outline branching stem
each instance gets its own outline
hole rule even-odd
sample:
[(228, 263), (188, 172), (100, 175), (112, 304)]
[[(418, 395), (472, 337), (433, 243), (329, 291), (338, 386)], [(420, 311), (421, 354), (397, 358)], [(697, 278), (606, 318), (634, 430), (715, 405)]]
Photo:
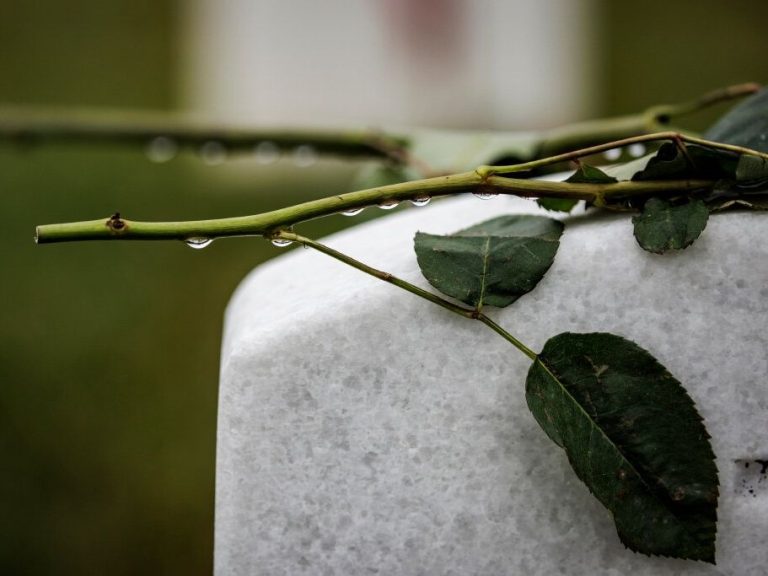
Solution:
[[(179, 115), (139, 113), (129, 111), (107, 112), (68, 109), (64, 111), (0, 107), (0, 138), (23, 143), (61, 142), (66, 143), (104, 143), (146, 146), (158, 138), (164, 138), (170, 146), (199, 147), (209, 142), (215, 142), (232, 152), (251, 152), (257, 144), (268, 142), (282, 149), (289, 149), (303, 145), (311, 145), (320, 153), (348, 157), (368, 157), (389, 159), (413, 167), (425, 177), (436, 174), (433, 169), (409, 150), (410, 135), (368, 130), (352, 130), (332, 131), (240, 128), (200, 121)], [(672, 120), (718, 103), (739, 98), (756, 92), (761, 86), (754, 83), (745, 83), (715, 90), (692, 101), (678, 104), (653, 106), (637, 114), (575, 123), (541, 133), (539, 143), (533, 155), (540, 158), (606, 141), (613, 141), (639, 134), (647, 134), (669, 129)]]
[(755, 83), (744, 83), (714, 90), (690, 102), (668, 105), (659, 105), (651, 107), (640, 113), (624, 116), (594, 120), (572, 124), (553, 129), (543, 135), (536, 154), (536, 158), (543, 158), (569, 151), (611, 141), (616, 141), (640, 134), (651, 134), (670, 130), (672, 125), (678, 118), (707, 108), (713, 105), (739, 98), (755, 93), (760, 89), (760, 85)]
[(345, 254), (316, 241), (289, 231), (282, 230), (274, 234), (273, 238), (286, 240), (312, 248), (363, 272), (400, 288), (448, 310), (465, 318), (478, 320), (500, 335), (533, 361), (538, 356), (529, 348), (487, 316), (476, 309), (465, 308), (437, 295), (386, 272), (376, 269)]
[(495, 176), (483, 178), (474, 171), (460, 174), (402, 183), (329, 197), (251, 216), (180, 222), (145, 222), (120, 219), (118, 228), (113, 217), (89, 221), (38, 226), (36, 232), (37, 243), (45, 243), (90, 240), (183, 240), (193, 237), (213, 238), (251, 235), (264, 236), (305, 221), (349, 210), (426, 197), (438, 197), (478, 191), (532, 198), (566, 198), (578, 200), (619, 200), (632, 197), (680, 195), (711, 187), (715, 183), (710, 180), (686, 180), (627, 182), (603, 184), (558, 182), (518, 179)]
[(748, 148), (706, 140), (672, 131), (634, 136), (593, 146), (528, 162), (505, 166), (480, 166), (476, 171), (483, 177), (488, 177), (492, 175), (509, 174), (520, 172), (527, 172), (554, 164), (577, 160), (584, 157), (637, 143), (655, 142), (668, 140), (679, 144), (681, 142), (700, 145), (705, 147), (758, 157), (768, 160), (768, 155)]
[(254, 235), (265, 236), (305, 221), (349, 210), (419, 198), (445, 196), (478, 191), (532, 198), (561, 198), (588, 201), (607, 208), (623, 200), (635, 197), (683, 195), (712, 188), (714, 180), (623, 181), (614, 183), (577, 183), (544, 181), (505, 177), (499, 175), (527, 171), (555, 163), (572, 160), (632, 143), (665, 140), (675, 140), (767, 159), (768, 155), (746, 148), (708, 141), (672, 132), (658, 134), (639, 136), (571, 152), (540, 160), (508, 166), (481, 166), (476, 171), (401, 183), (328, 197), (269, 212), (251, 216), (183, 222), (146, 222), (109, 218), (80, 222), (39, 226), (36, 231), (37, 242), (42, 243), (87, 240), (160, 240)]

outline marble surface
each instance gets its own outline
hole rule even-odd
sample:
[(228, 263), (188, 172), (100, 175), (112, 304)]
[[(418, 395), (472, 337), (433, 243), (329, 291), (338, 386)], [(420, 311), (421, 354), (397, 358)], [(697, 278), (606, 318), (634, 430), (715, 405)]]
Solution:
[[(457, 316), (310, 250), (296, 249), (254, 270), (237, 289), (227, 310), (221, 369), (216, 490), (215, 569), (218, 576), (263, 574), (532, 575), (768, 575), (768, 479), (758, 460), (768, 459), (768, 213), (732, 213), (713, 216), (699, 241), (681, 253), (658, 256), (643, 252), (635, 243), (628, 218), (569, 218), (555, 263), (536, 290), (492, 316), (536, 351), (557, 332), (609, 331), (630, 338), (650, 351), (688, 388), (712, 435), (721, 481), (716, 565), (644, 556), (627, 551), (618, 540), (610, 515), (574, 476), (561, 449), (548, 440), (527, 409), (523, 391), (529, 360), (484, 326)], [(533, 202), (508, 198), (483, 201), (470, 196), (403, 211), (325, 239), (330, 246), (428, 288), (418, 269), (412, 247), (414, 232), (448, 233), (502, 213), (538, 212)]]

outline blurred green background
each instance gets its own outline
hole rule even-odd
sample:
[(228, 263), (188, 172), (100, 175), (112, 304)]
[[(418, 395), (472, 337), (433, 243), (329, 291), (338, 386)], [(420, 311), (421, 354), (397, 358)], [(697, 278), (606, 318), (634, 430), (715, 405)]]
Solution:
[[(262, 167), (242, 158), (209, 167), (189, 152), (166, 164), (151, 164), (142, 151), (119, 146), (53, 145), (28, 148), (0, 142), (0, 256), (2, 263), (0, 341), (0, 574), (209, 574), (212, 566), (214, 476), (218, 363), (223, 311), (232, 290), (249, 270), (278, 251), (258, 239), (230, 239), (196, 252), (179, 243), (106, 243), (37, 246), (31, 241), (35, 224), (102, 217), (117, 210), (142, 219), (185, 219), (247, 214), (349, 189), (355, 168), (331, 160), (303, 170), (286, 171), (284, 164)], [(178, 5), (170, 0), (70, 0), (0, 0), (0, 103), (172, 110), (180, 104), (177, 85)], [(721, 85), (768, 78), (765, 71), (767, 3), (705, 0), (673, 3), (654, 0), (631, 3), (600, 1), (599, 44), (600, 114), (632, 112), (658, 102), (684, 100)], [(305, 226), (307, 234), (321, 235), (352, 223), (340, 217)]]

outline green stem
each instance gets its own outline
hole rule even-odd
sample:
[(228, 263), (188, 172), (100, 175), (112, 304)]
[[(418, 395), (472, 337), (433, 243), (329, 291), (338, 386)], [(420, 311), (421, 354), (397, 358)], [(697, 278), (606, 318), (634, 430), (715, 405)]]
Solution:
[(534, 361), (537, 359), (537, 354), (535, 353), (516, 338), (484, 314), (478, 314), (477, 319), (489, 327), (515, 346), (520, 351)]
[(131, 239), (148, 240), (187, 239), (193, 237), (214, 238), (230, 236), (257, 235), (264, 236), (305, 221), (345, 211), (379, 204), (481, 191), (532, 198), (562, 198), (588, 201), (607, 208), (611, 203), (633, 197), (678, 195), (711, 188), (716, 182), (709, 180), (627, 181), (612, 183), (572, 183), (510, 178), (496, 175), (527, 171), (560, 162), (572, 160), (632, 143), (669, 140), (679, 143), (684, 142), (721, 150), (768, 159), (768, 155), (748, 148), (715, 142), (671, 132), (663, 132), (616, 141), (540, 160), (508, 166), (481, 166), (476, 171), (406, 182), (324, 198), (252, 216), (181, 222), (144, 222), (127, 220), (117, 217), (89, 221), (38, 226), (35, 239), (41, 243), (88, 240)]
[[(270, 142), (285, 150), (304, 144), (312, 145), (319, 153), (353, 157), (359, 156), (389, 159), (418, 169), (424, 177), (435, 174), (432, 169), (409, 151), (409, 137), (370, 130), (357, 131), (270, 130), (237, 128), (196, 121), (190, 118), (165, 114), (137, 113), (129, 111), (111, 112), (97, 112), (85, 110), (45, 110), (18, 107), (0, 109), (0, 139), (8, 139), (24, 143), (53, 142), (80, 143), (117, 143), (145, 146), (155, 138), (166, 137), (179, 146), (198, 147), (213, 140), (231, 151), (250, 151), (260, 142)], [(534, 155), (536, 159), (603, 142), (668, 129), (671, 120), (717, 103), (741, 97), (759, 90), (759, 84), (749, 83), (720, 89), (683, 104), (654, 106), (638, 114), (571, 124), (543, 133)]]
[(609, 199), (620, 199), (637, 196), (682, 194), (711, 187), (715, 182), (708, 180), (691, 180), (624, 182), (601, 184), (557, 182), (506, 178), (492, 176), (484, 178), (475, 171), (453, 175), (402, 183), (324, 198), (265, 213), (250, 216), (182, 222), (145, 222), (128, 220), (117, 216), (89, 221), (37, 226), (36, 237), (38, 243), (90, 240), (183, 240), (193, 237), (212, 238), (252, 235), (268, 236), (282, 228), (287, 228), (305, 221), (353, 209), (426, 197), (437, 197), (479, 191), (533, 198), (564, 198), (602, 202)]
[(760, 85), (755, 83), (745, 83), (715, 90), (689, 102), (679, 104), (654, 106), (638, 114), (583, 122), (556, 128), (545, 133), (538, 147), (536, 158), (543, 158), (608, 141), (614, 141), (641, 134), (649, 134), (669, 130), (672, 122), (680, 117), (702, 110), (716, 104), (728, 101), (752, 94), (760, 89)]
[(475, 311), (455, 304), (406, 281), (396, 277), (389, 273), (374, 268), (332, 248), (313, 240), (285, 230), (276, 233), (273, 237), (291, 241), (312, 248), (363, 272), (396, 286), (464, 317), (469, 318), (475, 318)]
[(310, 247), (367, 274), (389, 283), (446, 309), (465, 318), (478, 320), (500, 335), (533, 361), (538, 356), (529, 348), (483, 313), (476, 309), (471, 309), (460, 306), (437, 295), (399, 278), (389, 273), (376, 269), (345, 254), (316, 241), (288, 231), (283, 230), (273, 235), (273, 238), (286, 240)]
[(148, 145), (156, 138), (164, 137), (181, 147), (198, 147), (208, 142), (220, 143), (228, 151), (253, 151), (255, 146), (263, 142), (269, 142), (282, 149), (291, 149), (301, 145), (311, 145), (318, 153), (354, 157), (382, 158), (400, 161), (406, 158), (408, 138), (369, 131), (331, 131), (246, 129), (196, 122), (186, 119), (158, 116), (127, 114), (102, 114), (70, 112), (66, 115), (12, 110), (0, 110), (0, 137), (24, 143), (53, 142), (78, 143), (115, 143)]
[(637, 143), (655, 142), (667, 140), (677, 142), (685, 142), (710, 148), (759, 157), (768, 160), (768, 155), (748, 148), (711, 141), (671, 131), (667, 131), (630, 137), (540, 159), (523, 163), (505, 166), (480, 166), (477, 170), (478, 174), (486, 178), (492, 175), (501, 174), (509, 174), (519, 172), (526, 172), (554, 164), (572, 161), (595, 154)]

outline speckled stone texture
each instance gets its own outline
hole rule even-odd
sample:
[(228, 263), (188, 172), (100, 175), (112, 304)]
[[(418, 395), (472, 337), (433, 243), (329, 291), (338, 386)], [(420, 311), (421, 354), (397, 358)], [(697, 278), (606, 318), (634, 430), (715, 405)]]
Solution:
[[(549, 441), (526, 407), (523, 388), (529, 360), (483, 325), (459, 317), (313, 251), (298, 249), (254, 270), (239, 287), (228, 308), (222, 356), (216, 498), (215, 563), (216, 575), (561, 575), (768, 575), (768, 480), (759, 460), (768, 460), (768, 214), (740, 212), (713, 216), (699, 241), (681, 253), (658, 256), (644, 252), (636, 245), (628, 217), (569, 217), (556, 262), (535, 291), (492, 316), (537, 351), (549, 337), (564, 331), (608, 331), (630, 338), (647, 349), (687, 387), (711, 431), (721, 482), (717, 565), (636, 555), (619, 543), (610, 515), (574, 476), (562, 450)], [(533, 202), (508, 198), (483, 201), (470, 196), (396, 214), (327, 239), (327, 244), (425, 287), (411, 244), (415, 232), (448, 233), (502, 213), (538, 212)]]

